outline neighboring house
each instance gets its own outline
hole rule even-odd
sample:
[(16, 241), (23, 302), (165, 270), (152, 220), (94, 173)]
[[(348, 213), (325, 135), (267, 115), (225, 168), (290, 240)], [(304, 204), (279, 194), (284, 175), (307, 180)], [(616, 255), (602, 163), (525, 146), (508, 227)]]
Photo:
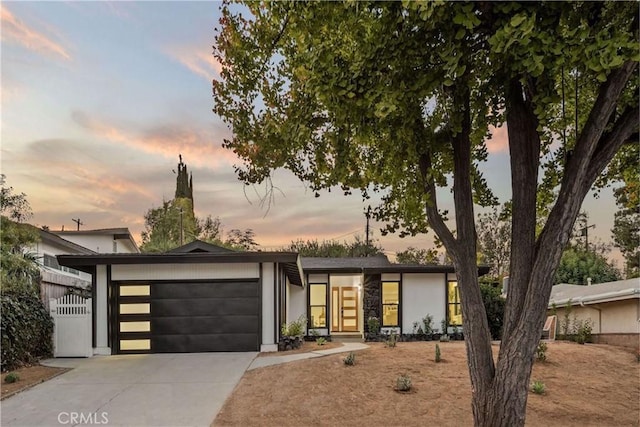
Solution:
[(51, 233), (98, 253), (139, 253), (140, 251), (128, 228), (109, 228), (105, 229), (68, 231), (51, 231)]
[[(277, 351), (281, 325), (303, 316), (308, 319), (308, 332), (314, 330), (323, 335), (363, 335), (366, 328), (366, 319), (371, 316), (379, 317), (384, 330), (412, 333), (412, 323), (431, 313), (437, 328), (442, 318), (450, 324), (461, 323), (460, 304), (453, 268), (449, 266), (425, 266), (392, 264), (384, 257), (334, 259), (302, 258), (295, 252), (237, 252), (202, 242), (195, 241), (173, 251), (161, 254), (98, 254), (57, 256), (61, 265), (93, 274), (93, 345), (95, 354), (225, 351)], [(483, 267), (480, 272), (484, 275), (488, 269)]]
[(554, 307), (560, 324), (563, 320), (569, 306), (569, 319), (572, 323), (574, 318), (579, 321), (590, 321), (592, 325), (592, 336), (595, 343), (600, 343), (624, 346), (638, 349), (640, 345), (640, 278), (631, 279), (604, 283), (588, 286), (564, 284), (555, 285), (552, 289), (549, 305), (550, 310)]
[(38, 229), (40, 240), (32, 249), (40, 265), (42, 279), (40, 288), (41, 298), (45, 306), (49, 308), (49, 300), (61, 297), (72, 291), (85, 291), (90, 288), (92, 278), (91, 274), (69, 267), (59, 265), (55, 256), (63, 254), (79, 254), (86, 255), (99, 253), (102, 247), (105, 252), (118, 251), (116, 252), (135, 253), (140, 251), (127, 228), (113, 228), (109, 229), (80, 231), (53, 231)]
[(95, 252), (60, 237), (50, 232), (44, 230), (38, 229), (40, 239), (31, 250), (35, 253), (36, 258), (40, 266), (41, 277), (40, 295), (45, 306), (49, 308), (49, 300), (61, 297), (74, 290), (87, 290), (91, 284), (91, 275), (73, 268), (58, 265), (56, 256), (62, 254), (95, 254)]

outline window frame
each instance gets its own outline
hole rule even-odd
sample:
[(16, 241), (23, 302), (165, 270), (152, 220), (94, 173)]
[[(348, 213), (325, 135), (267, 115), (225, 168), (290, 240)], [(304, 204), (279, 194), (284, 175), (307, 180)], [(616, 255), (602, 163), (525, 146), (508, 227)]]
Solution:
[[(381, 308), (380, 313), (380, 327), (400, 327), (401, 319), (401, 287), (401, 280), (385, 280), (381, 281), (380, 288), (380, 304)], [(384, 303), (384, 290), (385, 284), (397, 284), (397, 294), (398, 298), (396, 303)], [(397, 320), (396, 324), (385, 324), (384, 316), (385, 306), (396, 306)]]
[[(328, 329), (328, 321), (329, 317), (328, 306), (328, 283), (320, 282), (315, 282), (313, 283), (308, 283), (309, 290), (308, 293), (308, 329)], [(311, 290), (313, 286), (324, 286), (324, 305), (311, 305)], [(315, 326), (312, 321), (312, 309), (318, 307), (325, 308), (325, 322), (324, 326)]]
[[(457, 277), (449, 278), (448, 276), (447, 281), (446, 289), (447, 307), (447, 326), (454, 326), (459, 327), (463, 325), (462, 311), (462, 307), (460, 297), (460, 290), (458, 281)], [(450, 284), (455, 283), (455, 289), (453, 302), (450, 298)], [(456, 317), (459, 315), (461, 320), (458, 322), (454, 323), (451, 315), (452, 311), (451, 312), (452, 306)]]

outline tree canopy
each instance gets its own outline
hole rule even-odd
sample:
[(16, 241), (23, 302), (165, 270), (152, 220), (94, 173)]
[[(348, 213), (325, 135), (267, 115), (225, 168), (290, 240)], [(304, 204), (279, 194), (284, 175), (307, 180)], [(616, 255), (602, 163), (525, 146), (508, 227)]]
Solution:
[[(317, 192), (339, 186), (347, 195), (356, 188), (366, 197), (375, 192), (383, 199), (373, 216), (386, 223), (385, 231), (405, 235), (434, 230), (455, 265), (461, 295), (465, 337), (473, 395), (472, 408), (476, 425), (523, 426), (533, 354), (538, 343), (555, 272), (585, 196), (599, 178), (602, 186), (611, 177), (606, 168), (624, 144), (638, 141), (638, 4), (629, 2), (343, 2), (247, 2), (237, 5), (225, 2), (213, 52), (222, 69), (220, 79), (213, 81), (214, 111), (230, 125), (234, 135), (223, 143), (242, 159), (235, 171), (246, 184), (268, 181), (274, 169), (287, 168)], [(488, 155), (486, 143), (491, 127), (506, 123), (508, 131), (512, 201), (510, 279), (500, 352), (494, 364), (489, 329), (478, 281), (474, 205), (488, 206), (497, 203), (478, 166)], [(452, 187), (454, 211), (451, 215), (439, 209), (437, 187)], [(565, 84), (573, 81), (581, 96), (573, 98), (577, 121), (570, 120)], [(543, 219), (536, 216), (538, 205), (545, 208)]]
[(589, 250), (576, 246), (570, 246), (563, 253), (555, 278), (555, 284), (564, 283), (582, 285), (587, 285), (590, 278), (592, 284), (614, 281), (621, 279), (620, 273), (615, 266), (610, 263), (604, 255), (593, 250)]
[(297, 252), (302, 256), (307, 257), (334, 257), (338, 258), (349, 257), (362, 257), (379, 255), (383, 254), (383, 248), (378, 245), (373, 241), (368, 243), (360, 237), (356, 235), (352, 242), (345, 241), (329, 240), (318, 241), (317, 239), (304, 241), (300, 239), (293, 241), (282, 250), (286, 251)]

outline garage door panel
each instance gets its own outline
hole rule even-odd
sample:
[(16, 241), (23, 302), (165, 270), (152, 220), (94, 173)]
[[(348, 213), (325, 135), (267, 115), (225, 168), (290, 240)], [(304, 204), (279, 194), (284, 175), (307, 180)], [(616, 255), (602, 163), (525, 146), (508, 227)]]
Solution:
[(196, 334), (212, 334), (231, 333), (235, 334), (250, 333), (258, 334), (259, 328), (258, 315), (249, 315), (243, 316), (239, 315), (237, 316), (218, 316), (206, 317), (202, 316), (186, 317), (173, 317), (153, 318), (151, 325), (154, 335)]
[(172, 299), (152, 300), (151, 305), (151, 309), (152, 317), (170, 317), (193, 316), (221, 316), (244, 315), (257, 315), (259, 307), (259, 302), (257, 298), (203, 298), (199, 299)]
[(152, 350), (157, 353), (176, 352), (202, 352), (225, 351), (256, 351), (258, 344), (258, 334), (200, 334), (194, 335), (181, 334), (179, 335), (170, 335), (156, 336), (152, 337)]
[(237, 282), (232, 282), (194, 283), (155, 283), (153, 287), (152, 299), (180, 299), (203, 298), (214, 297), (223, 298), (246, 297), (258, 297), (258, 287), (256, 281), (247, 281)]

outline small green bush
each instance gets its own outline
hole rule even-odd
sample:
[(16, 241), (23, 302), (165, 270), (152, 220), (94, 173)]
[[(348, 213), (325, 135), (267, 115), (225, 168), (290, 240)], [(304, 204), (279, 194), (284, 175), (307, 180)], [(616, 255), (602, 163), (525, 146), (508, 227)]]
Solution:
[(355, 363), (356, 358), (354, 353), (352, 352), (350, 352), (343, 360), (344, 364), (348, 366), (352, 366), (356, 364)]
[(534, 381), (531, 386), (531, 391), (536, 394), (544, 394), (546, 390), (546, 388), (544, 382), (540, 381)]
[(385, 340), (385, 346), (391, 348), (395, 348), (397, 343), (397, 334), (394, 332), (393, 332), (389, 334), (387, 340)]
[(437, 363), (441, 362), (441, 351), (439, 345), (440, 344), (436, 344), (435, 349), (435, 362)]
[(542, 341), (540, 341), (536, 349), (535, 356), (537, 361), (541, 362), (545, 362), (547, 357), (546, 353), (548, 348), (546, 343)]
[(300, 336), (304, 335), (304, 331), (306, 326), (307, 321), (304, 315), (302, 315), (296, 320), (291, 322), (287, 325), (283, 323), (281, 330), (281, 335), (284, 336), (292, 336), (290, 337)]
[(429, 314), (426, 315), (426, 316), (422, 318), (423, 329), (423, 333), (426, 335), (431, 335), (433, 332), (433, 316)]
[(380, 323), (379, 319), (377, 317), (371, 316), (373, 317), (369, 317), (367, 323), (368, 333), (373, 335), (377, 335), (379, 333)]
[(319, 346), (321, 346), (325, 344), (326, 343), (326, 339), (322, 337), (320, 337), (316, 339), (316, 344)]
[(410, 378), (407, 374), (403, 374), (398, 377), (396, 381), (396, 390), (399, 391), (407, 391), (411, 390), (412, 386), (412, 383)]
[(9, 373), (5, 376), (4, 381), (6, 383), (14, 383), (20, 380), (20, 378), (18, 374), (14, 372), (10, 372), (12, 373)]
[(575, 341), (579, 344), (583, 344), (586, 342), (591, 342), (592, 329), (592, 325), (590, 320), (586, 320), (584, 321), (574, 321), (575, 329)]

